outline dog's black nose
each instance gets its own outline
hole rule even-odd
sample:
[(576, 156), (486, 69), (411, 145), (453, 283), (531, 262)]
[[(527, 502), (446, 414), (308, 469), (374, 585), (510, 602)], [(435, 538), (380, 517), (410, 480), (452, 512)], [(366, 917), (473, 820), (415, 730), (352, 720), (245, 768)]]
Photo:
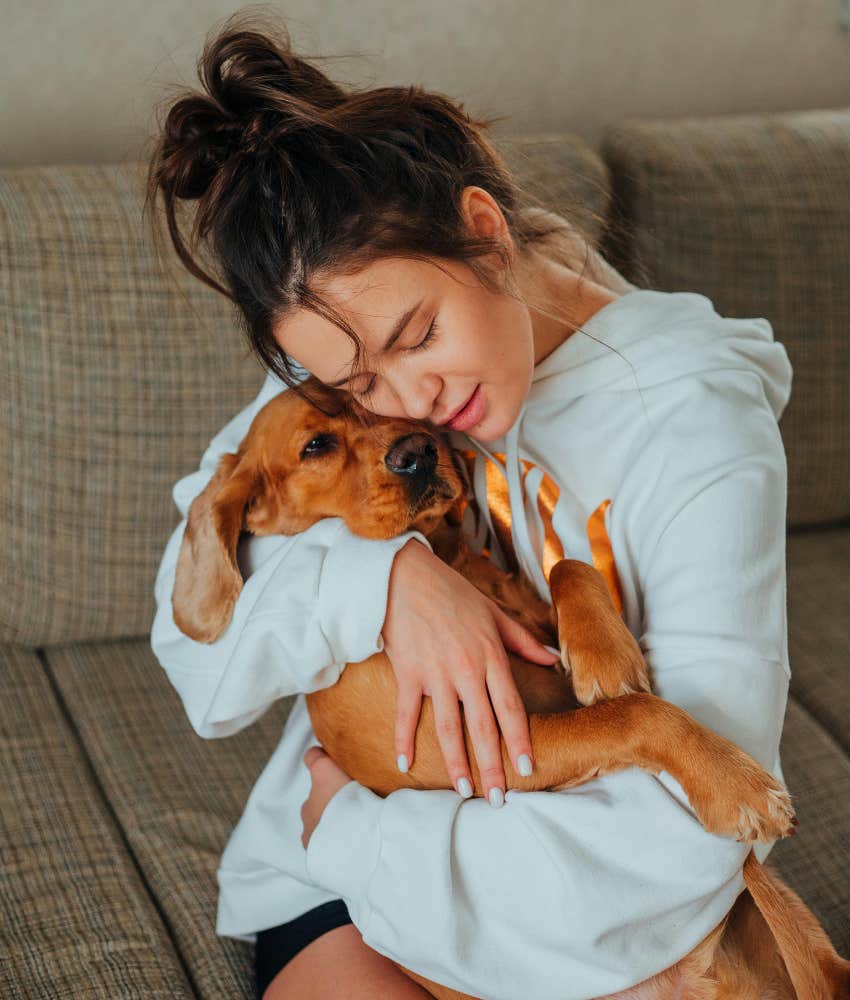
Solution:
[(437, 462), (438, 454), (436, 445), (431, 437), (424, 433), (414, 433), (400, 438), (393, 443), (385, 458), (385, 464), (391, 472), (420, 477), (428, 477), (434, 472)]

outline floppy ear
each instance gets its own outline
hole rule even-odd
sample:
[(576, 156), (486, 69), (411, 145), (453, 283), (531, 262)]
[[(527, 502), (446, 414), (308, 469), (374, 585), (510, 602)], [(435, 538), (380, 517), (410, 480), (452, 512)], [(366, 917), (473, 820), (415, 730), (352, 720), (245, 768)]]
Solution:
[(245, 454), (226, 453), (222, 456), (217, 469), (207, 486), (192, 502), (178, 556), (172, 602), (175, 623), (182, 632), (199, 642), (212, 643), (223, 633), (230, 621), (234, 605), (242, 589), (243, 581), (236, 559), (236, 549), (243, 525), (246, 506), (257, 488), (259, 476), (254, 462)]

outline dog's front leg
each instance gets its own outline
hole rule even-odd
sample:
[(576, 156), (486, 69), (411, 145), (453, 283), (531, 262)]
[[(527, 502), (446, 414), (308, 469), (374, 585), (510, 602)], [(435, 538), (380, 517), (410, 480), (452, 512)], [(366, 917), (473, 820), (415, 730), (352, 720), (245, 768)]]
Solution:
[(571, 676), (576, 699), (585, 707), (600, 700), (640, 691), (651, 692), (648, 667), (641, 651), (614, 604), (604, 578), (594, 566), (577, 559), (563, 559), (550, 569), (549, 583), (553, 606), (556, 611), (561, 662), (567, 676)]

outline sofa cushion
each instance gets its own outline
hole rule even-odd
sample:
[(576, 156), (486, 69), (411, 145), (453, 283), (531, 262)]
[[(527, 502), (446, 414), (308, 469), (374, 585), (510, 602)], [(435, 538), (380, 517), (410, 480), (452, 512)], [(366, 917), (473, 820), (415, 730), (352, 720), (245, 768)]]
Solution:
[(850, 516), (850, 158), (850, 108), (772, 114), (734, 115), (654, 121), (627, 121), (606, 131), (601, 150), (611, 172), (615, 220), (603, 249), (628, 278), (643, 287), (700, 292), (711, 299), (719, 313), (733, 317), (766, 317), (788, 352), (794, 371), (791, 399), (780, 423), (788, 457), (789, 477), (788, 522), (793, 525), (833, 522)]
[(142, 175), (137, 165), (35, 167), (0, 171), (0, 366), (0, 526), (6, 542), (0, 577), (0, 638), (35, 646), (67, 640), (145, 633), (153, 617), (153, 578), (176, 513), (170, 491), (177, 478), (195, 468), (212, 435), (255, 394), (263, 378), (259, 364), (248, 358), (228, 301), (175, 267), (169, 282), (144, 234), (140, 219)]
[[(0, 527), (6, 542), (0, 573), (0, 639), (33, 646), (148, 634), (154, 611), (153, 581), (167, 538), (179, 519), (170, 491), (179, 478), (196, 469), (204, 449), (217, 431), (256, 395), (264, 375), (250, 354), (231, 303), (185, 272), (174, 254), (161, 266), (141, 222), (144, 164), (123, 165), (34, 167), (0, 170), (0, 400)], [(548, 206), (573, 216), (575, 203), (585, 206), (582, 221), (598, 230), (607, 205), (606, 171), (597, 157), (577, 138), (544, 135), (505, 142), (506, 155), (532, 193), (548, 194)]]
[(216, 937), (217, 890), (216, 875), (220, 855), (256, 780), (278, 741), (293, 698), (281, 699), (247, 729), (225, 740), (203, 740), (192, 731), (178, 696), (143, 639), (52, 647), (45, 653), (80, 732), (80, 736), (134, 856), (164, 914), (199, 996), (213, 999), (253, 995), (253, 947), (242, 941)]
[(792, 695), (788, 703), (781, 746), (783, 772), (800, 823), (796, 836), (777, 842), (767, 860), (800, 896), (817, 916), (837, 951), (844, 957), (850, 956), (850, 875), (847, 862), (850, 857), (850, 761), (830, 736)]
[[(215, 876), (219, 856), (256, 778), (275, 746), (292, 699), (284, 699), (253, 725), (225, 741), (203, 741), (190, 729), (177, 696), (144, 642), (130, 641), (118, 643), (81, 644), (48, 650), (47, 655), (95, 768), (143, 872), (158, 897), (200, 993), (212, 996), (226, 985), (241, 984), (249, 997), (252, 946), (232, 939), (216, 939), (214, 927), (217, 895)], [(847, 950), (850, 925), (850, 895), (847, 891), (846, 851), (850, 825), (850, 764), (819, 726), (792, 702), (783, 745), (789, 782), (801, 815), (801, 830), (792, 845), (783, 846), (781, 861), (798, 892), (820, 916), (829, 934)]]
[(797, 699), (843, 749), (845, 753), (850, 754), (850, 622), (848, 595), (850, 591), (850, 525), (835, 527), (820, 527), (789, 532), (787, 539), (789, 655), (791, 668), (791, 690)]
[(74, 731), (57, 701), (42, 663), (36, 655), (10, 646), (0, 646), (0, 963), (0, 996), (22, 998), (103, 997), (190, 998), (194, 995), (169, 936), (81, 749)]
[(560, 132), (511, 137), (500, 137), (496, 144), (508, 166), (527, 193), (543, 207), (552, 209), (578, 225), (595, 244), (600, 241), (607, 227), (611, 194), (609, 189), (607, 169), (598, 154), (579, 137)]

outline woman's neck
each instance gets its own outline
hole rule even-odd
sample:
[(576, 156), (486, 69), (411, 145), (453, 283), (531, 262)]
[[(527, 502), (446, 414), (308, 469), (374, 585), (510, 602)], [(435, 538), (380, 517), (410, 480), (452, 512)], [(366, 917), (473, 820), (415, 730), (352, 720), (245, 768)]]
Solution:
[(529, 306), (534, 344), (534, 362), (535, 366), (565, 341), (597, 311), (618, 297), (618, 293), (536, 252), (531, 255), (528, 266), (519, 276), (520, 288)]

